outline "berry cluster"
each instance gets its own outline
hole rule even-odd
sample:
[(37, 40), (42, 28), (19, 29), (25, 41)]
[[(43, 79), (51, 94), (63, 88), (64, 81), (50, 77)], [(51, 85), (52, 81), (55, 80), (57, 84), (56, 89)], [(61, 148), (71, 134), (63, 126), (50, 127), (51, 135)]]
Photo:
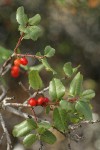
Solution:
[(31, 106), (47, 106), (47, 104), (50, 100), (46, 97), (41, 97), (43, 96), (40, 97), (36, 100), (35, 98), (31, 98), (28, 100), (28, 104)]
[(11, 68), (11, 76), (15, 78), (17, 78), (19, 76), (20, 72), (20, 65), (24, 65), (24, 66), (28, 64), (28, 61), (26, 57), (21, 57), (23, 58), (18, 58), (14, 60), (14, 64)]

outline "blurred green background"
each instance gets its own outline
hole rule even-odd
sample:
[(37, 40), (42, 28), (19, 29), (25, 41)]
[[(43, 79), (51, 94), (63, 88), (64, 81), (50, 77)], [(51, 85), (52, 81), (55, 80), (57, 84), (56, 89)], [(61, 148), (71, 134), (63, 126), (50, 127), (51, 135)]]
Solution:
[[(26, 13), (31, 17), (39, 12), (42, 18), (41, 25), (43, 29), (43, 33), (42, 37), (35, 42), (31, 40), (24, 40), (20, 48), (23, 53), (29, 52), (27, 53), (35, 54), (38, 50), (42, 51), (46, 45), (50, 45), (56, 49), (56, 55), (52, 58), (49, 61), (56, 70), (62, 75), (63, 75), (62, 71), (62, 67), (65, 62), (71, 61), (74, 66), (81, 65), (80, 70), (84, 76), (84, 86), (87, 90), (87, 88), (91, 88), (95, 90), (96, 96), (92, 103), (94, 105), (93, 109), (94, 113), (94, 119), (99, 119), (100, 109), (100, 69), (100, 0), (0, 0), (0, 45), (8, 49), (13, 50), (16, 44), (19, 37), (18, 25), (16, 21), (16, 11), (19, 6), (24, 6)], [(82, 143), (72, 146), (72, 150), (80, 149), (81, 145), (81, 149), (90, 150), (100, 150), (100, 135), (96, 134), (93, 138), (94, 131), (100, 133), (100, 129), (94, 125), (95, 127), (93, 128), (89, 126), (85, 132), (93, 132), (88, 135), (89, 139)], [(17, 89), (19, 94), (20, 88), (18, 91), (18, 87), (16, 81), (12, 81), (8, 73), (8, 83), (11, 90), (12, 94), (15, 94), (13, 87)], [(50, 77), (50, 75), (44, 73), (42, 76), (47, 82)], [(65, 150), (65, 147), (60, 143), (61, 147), (59, 148)], [(20, 100), (22, 95), (16, 94)], [(59, 149), (57, 145), (57, 148), (48, 148), (54, 150)], [(27, 79), (25, 78), (24, 82)], [(23, 96), (27, 96), (27, 94)], [(24, 149), (19, 149), (22, 150)]]

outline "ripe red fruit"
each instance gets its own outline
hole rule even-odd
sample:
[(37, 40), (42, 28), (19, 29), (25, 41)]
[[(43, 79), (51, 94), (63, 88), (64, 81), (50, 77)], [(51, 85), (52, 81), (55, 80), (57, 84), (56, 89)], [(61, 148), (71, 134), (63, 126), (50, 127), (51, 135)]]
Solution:
[(48, 102), (51, 101), (46, 97), (44, 97), (44, 101), (42, 105), (42, 106), (46, 107)]
[(32, 106), (36, 106), (37, 104), (37, 100), (33, 98), (31, 98), (28, 100), (28, 104)]
[(19, 76), (20, 68), (17, 66), (13, 66), (11, 69), (11, 76), (15, 78), (17, 78)]
[(26, 57), (22, 57), (21, 59), (20, 57), (20, 63), (25, 66), (26, 65), (28, 64), (28, 61)]
[(44, 96), (43, 98), (42, 96), (38, 98), (37, 103), (38, 105), (42, 105), (44, 102)]
[(16, 66), (20, 66), (21, 62), (22, 61), (18, 58), (14, 60), (14, 65)]
[(47, 103), (50, 101), (47, 97), (44, 97), (44, 102)]

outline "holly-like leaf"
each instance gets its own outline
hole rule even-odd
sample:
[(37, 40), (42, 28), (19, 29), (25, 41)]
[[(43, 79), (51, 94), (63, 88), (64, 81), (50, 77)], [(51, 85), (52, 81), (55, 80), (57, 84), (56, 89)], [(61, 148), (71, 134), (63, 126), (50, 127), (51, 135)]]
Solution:
[(67, 115), (65, 110), (63, 109), (61, 109), (55, 108), (53, 112), (53, 118), (54, 126), (59, 130), (63, 132), (65, 132), (67, 128), (67, 122), (66, 115)]
[(40, 37), (42, 33), (42, 29), (40, 27), (36, 26), (28, 26), (25, 31), (25, 34), (23, 38), (26, 39), (33, 39), (31, 40), (35, 41)]
[(23, 143), (25, 147), (29, 147), (35, 142), (39, 139), (38, 138), (35, 134), (29, 134), (23, 139)]
[(75, 106), (76, 110), (80, 113), (83, 114), (86, 120), (92, 120), (92, 112), (90, 107), (88, 103), (81, 101), (77, 101), (76, 105)]
[(52, 126), (51, 125), (49, 122), (45, 121), (40, 121), (42, 122), (38, 123), (39, 128), (42, 127), (46, 129), (48, 129)]
[(80, 96), (80, 95), (82, 91), (82, 90), (83, 76), (79, 73), (81, 72), (77, 73), (76, 75), (72, 81), (70, 85), (70, 87), (69, 91), (70, 95), (75, 96)]
[(83, 91), (82, 96), (83, 99), (85, 99), (89, 100), (95, 97), (95, 92), (92, 90), (91, 89)]
[(33, 130), (37, 128), (37, 125), (33, 119), (28, 119), (15, 126), (14, 127), (13, 132), (13, 136), (16, 137), (21, 137), (26, 135), (32, 131)]
[(46, 130), (42, 135), (41, 133), (40, 140), (49, 144), (54, 144), (56, 142), (56, 138), (54, 134), (48, 130)]
[(42, 59), (41, 61), (47, 71), (50, 71), (54, 73), (52, 74), (56, 74), (56, 71), (52, 69), (49, 63), (48, 63), (46, 58)]
[(30, 17), (28, 23), (31, 25), (38, 25), (41, 20), (41, 16), (38, 14), (37, 14), (31, 18)]
[(60, 106), (61, 108), (66, 110), (67, 112), (73, 110), (74, 112), (74, 104), (69, 102), (65, 100), (61, 100), (60, 102)]
[(12, 51), (4, 48), (5, 47), (0, 46), (0, 63), (3, 63), (6, 59), (7, 61), (8, 57), (12, 54)]
[(25, 26), (26, 25), (28, 21), (28, 17), (27, 16), (24, 12), (24, 7), (22, 6), (17, 9), (16, 18), (17, 22), (21, 25)]
[(29, 73), (29, 83), (32, 88), (38, 90), (38, 89), (42, 88), (43, 84), (41, 79), (37, 70), (31, 70)]
[(72, 64), (69, 62), (65, 64), (64, 65), (63, 69), (65, 73), (67, 76), (67, 77), (71, 77), (73, 73), (73, 71)]
[(65, 92), (65, 88), (61, 81), (59, 79), (55, 78), (52, 78), (54, 79), (50, 82), (49, 87), (49, 94), (53, 100), (58, 100), (58, 101), (64, 96)]
[(21, 33), (24, 32), (25, 34), (26, 30), (26, 27), (22, 25), (21, 26), (20, 24), (18, 29)]
[(46, 46), (44, 50), (44, 55), (47, 57), (52, 57), (55, 53), (55, 49), (50, 46)]

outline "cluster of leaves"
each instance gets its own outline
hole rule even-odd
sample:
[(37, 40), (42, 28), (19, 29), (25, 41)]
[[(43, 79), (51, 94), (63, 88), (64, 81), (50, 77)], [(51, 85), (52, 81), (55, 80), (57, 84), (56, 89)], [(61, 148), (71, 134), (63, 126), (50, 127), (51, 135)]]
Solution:
[[(50, 65), (46, 59), (52, 57), (55, 53), (55, 49), (50, 46), (46, 46), (44, 50), (44, 54), (42, 55), (39, 51), (36, 55), (40, 63), (38, 66), (34, 66), (30, 67), (28, 66), (23, 68), (28, 72), (29, 86), (31, 87), (35, 90), (41, 90), (43, 87), (43, 82), (40, 76), (39, 72), (43, 67), (48, 71), (52, 71), (53, 75), (52, 79), (49, 84), (49, 95), (52, 105), (55, 105), (54, 109), (51, 109), (50, 104), (45, 107), (44, 109), (46, 109), (46, 113), (49, 114), (52, 110), (53, 118), (52, 123), (50, 122), (43, 121), (39, 122), (32, 119), (28, 119), (15, 126), (13, 130), (13, 135), (16, 137), (24, 137), (23, 142), (25, 146), (29, 146), (33, 144), (36, 140), (38, 140), (51, 144), (55, 143), (56, 139), (55, 135), (49, 129), (54, 128), (63, 133), (68, 133), (68, 128), (70, 124), (73, 124), (78, 123), (83, 120), (92, 120), (92, 108), (90, 102), (90, 101), (95, 95), (94, 91), (90, 89), (84, 91), (83, 86), (83, 75), (79, 72), (78, 71), (79, 66), (74, 68), (73, 68), (71, 63), (69, 62), (65, 63), (62, 69), (66, 77), (65, 79), (59, 79), (57, 73)], [(38, 39), (41, 35), (42, 31), (40, 26), (39, 25), (41, 18), (39, 14), (36, 15), (31, 18), (28, 19), (27, 15), (24, 12), (24, 8), (20, 6), (17, 10), (17, 13), (16, 18), (19, 25), (19, 30), (21, 34), (24, 34), (23, 39), (31, 39), (34, 41)], [(65, 81), (67, 84), (67, 79), (71, 81), (67, 87), (65, 85)]]
[[(55, 128), (59, 131), (63, 133), (68, 133), (68, 128), (70, 124), (73, 124), (78, 123), (83, 120), (92, 120), (92, 112), (91, 108), (90, 101), (95, 95), (94, 91), (90, 89), (88, 90), (83, 91), (82, 87), (83, 77), (80, 73), (79, 71), (73, 78), (68, 89), (67, 90), (63, 83), (60, 79), (54, 77), (50, 82), (49, 85), (49, 95), (51, 99), (50, 99), (53, 105), (54, 102), (55, 107), (52, 111), (50, 108), (50, 105), (47, 105), (45, 109), (46, 109), (46, 113), (49, 114), (51, 110), (52, 112), (53, 110), (53, 118), (52, 123), (43, 121), (36, 123), (32, 120), (34, 119), (28, 119), (19, 124), (14, 127), (13, 134), (16, 138), (17, 137), (25, 136), (23, 140), (23, 142), (25, 146), (29, 146), (35, 142), (36, 140), (40, 140), (47, 143), (52, 144), (56, 141), (56, 137), (55, 136), (50, 130), (51, 128)], [(34, 70), (32, 70), (29, 74), (29, 78), (30, 84), (33, 88), (34, 89), (39, 89), (42, 79), (40, 81), (40, 77), (37, 74), (38, 71)], [(64, 65), (63, 70), (64, 71), (66, 76), (70, 78), (77, 72), (78, 68), (79, 67), (73, 68), (72, 67), (70, 62)], [(66, 92), (68, 93), (67, 98), (65, 97), (64, 99), (64, 95), (66, 94)], [(34, 131), (34, 133), (29, 133), (32, 131)], [(31, 122), (31, 126), (30, 124)]]
[(37, 40), (39, 36), (41, 36), (42, 31), (40, 27), (38, 25), (41, 19), (41, 16), (38, 14), (33, 17), (28, 19), (28, 16), (25, 14), (24, 9), (23, 7), (19, 7), (17, 10), (16, 18), (18, 23), (19, 23), (19, 31), (22, 33), (24, 33), (24, 37), (22, 38), (27, 39), (31, 39), (35, 41)]

